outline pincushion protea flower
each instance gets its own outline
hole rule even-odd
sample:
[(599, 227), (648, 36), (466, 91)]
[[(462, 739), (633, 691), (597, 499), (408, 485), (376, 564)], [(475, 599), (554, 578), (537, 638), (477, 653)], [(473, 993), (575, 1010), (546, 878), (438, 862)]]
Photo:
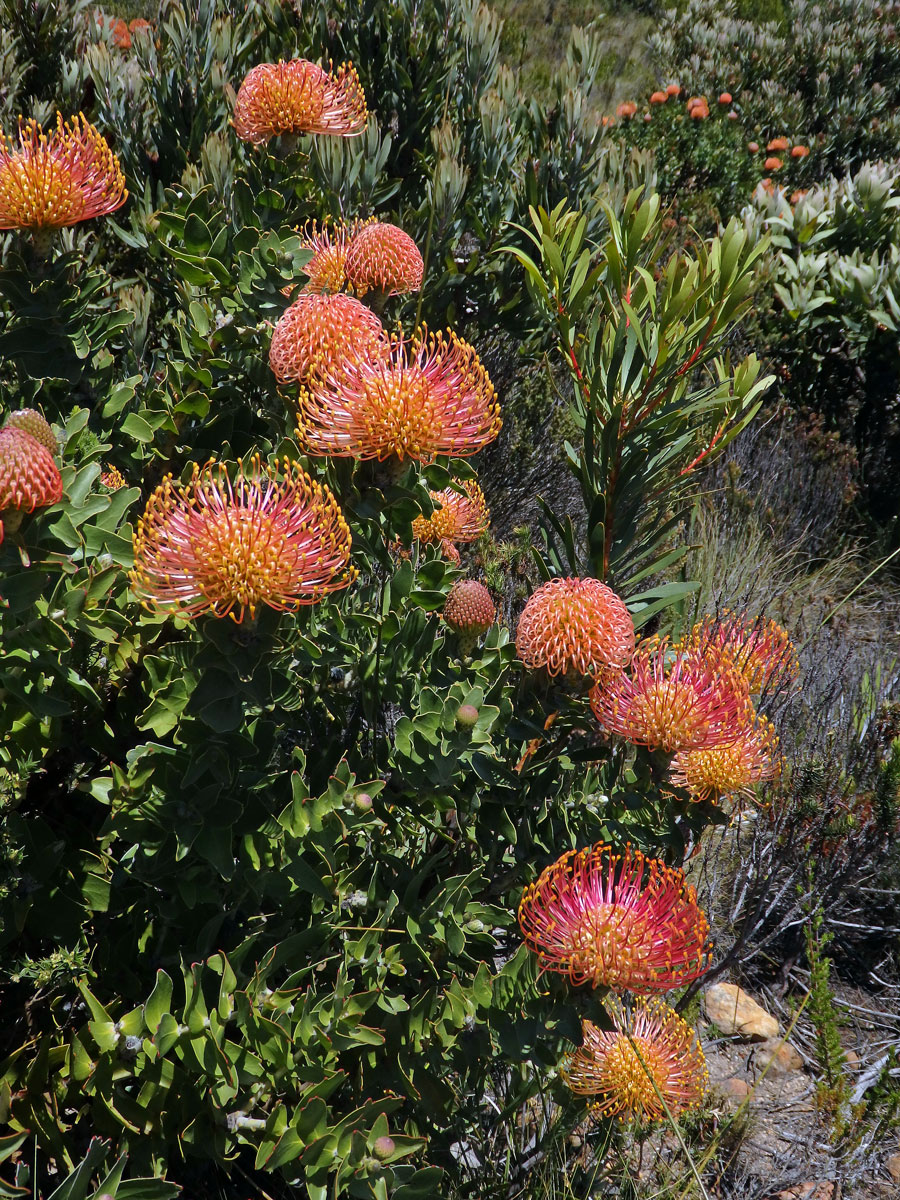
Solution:
[(778, 738), (773, 726), (764, 716), (754, 715), (741, 730), (736, 740), (727, 745), (707, 749), (684, 751), (676, 755), (671, 765), (670, 778), (675, 785), (687, 789), (695, 799), (717, 801), (721, 796), (750, 794), (754, 786), (779, 775), (781, 764), (777, 751)]
[(260, 146), (276, 135), (305, 133), (344, 136), (362, 134), (368, 118), (365, 97), (355, 69), (349, 64), (344, 64), (333, 74), (308, 60), (295, 59), (287, 62), (259, 64), (248, 73), (238, 90), (233, 123), (238, 136), (244, 140)]
[(279, 481), (276, 468), (264, 464), (254, 455), (248, 470), (240, 463), (234, 481), (223, 464), (212, 462), (201, 468), (195, 464), (190, 482), (180, 487), (169, 476), (151, 496), (134, 534), (134, 566), (131, 576), (132, 589), (148, 608), (159, 608), (190, 619), (207, 612), (241, 621), (248, 612), (252, 619), (260, 603), (281, 611), (319, 602), (328, 593), (346, 587), (356, 575), (349, 563), (352, 536), (330, 489), (313, 481), (299, 466), (285, 459)]
[(7, 426), (0, 430), (0, 543), (6, 530), (13, 533), (19, 526), (23, 515), (58, 502), (62, 496), (62, 478), (49, 450), (33, 436), (21, 428)]
[(617, 1000), (607, 1003), (614, 1028), (603, 1031), (590, 1021), (583, 1021), (583, 1044), (561, 1069), (562, 1077), (574, 1094), (596, 1098), (590, 1109), (597, 1117), (644, 1118), (653, 1121), (680, 1114), (700, 1104), (708, 1091), (709, 1079), (705, 1058), (694, 1030), (671, 1008), (657, 997), (638, 1000), (630, 1010)]
[(719, 618), (707, 616), (695, 626), (678, 648), (689, 654), (699, 655), (713, 667), (722, 665), (735, 671), (741, 676), (753, 695), (791, 685), (799, 672), (799, 665), (795, 649), (787, 631), (775, 621), (732, 612), (727, 609)]
[(389, 296), (421, 289), (424, 272), (424, 264), (421, 254), (412, 238), (400, 228), (392, 224), (375, 221), (362, 226), (349, 241), (345, 266), (347, 282), (350, 288), (360, 296), (375, 291)]
[(538, 955), (541, 968), (567, 975), (572, 982), (647, 995), (681, 986), (700, 976), (708, 967), (708, 921), (698, 906), (694, 889), (686, 884), (683, 872), (642, 855), (628, 846), (622, 855), (607, 845), (600, 843), (590, 848), (568, 852), (543, 871), (537, 882), (525, 889), (517, 915), (527, 945)]
[(58, 441), (51, 427), (44, 417), (36, 409), (24, 408), (10, 413), (5, 423), (5, 428), (15, 428), (23, 430), (33, 437), (53, 455), (57, 454), (59, 449)]
[(108, 464), (107, 471), (101, 474), (99, 478), (100, 484), (111, 491), (117, 491), (127, 486), (127, 481), (119, 469), (114, 464)]
[(346, 284), (346, 262), (348, 247), (359, 226), (359, 221), (348, 224), (343, 222), (323, 223), (321, 227), (314, 220), (297, 231), (301, 233), (301, 246), (312, 251), (313, 256), (303, 269), (309, 278), (303, 290), (311, 292), (341, 292)]
[(354, 298), (343, 294), (302, 293), (284, 312), (275, 327), (269, 353), (270, 365), (279, 383), (303, 381), (317, 363), (325, 363), (337, 371), (350, 359), (356, 357), (371, 359), (385, 356), (388, 351), (388, 340), (380, 320), (371, 310)]
[(749, 719), (752, 709), (744, 680), (726, 665), (714, 666), (697, 656), (679, 650), (668, 662), (668, 644), (663, 641), (640, 648), (633, 659), (629, 674), (623, 672), (599, 683), (591, 690), (591, 707), (601, 727), (634, 743), (673, 754), (679, 751), (706, 749), (726, 745), (736, 740)]
[(354, 360), (339, 368), (325, 362), (299, 395), (298, 436), (307, 453), (380, 460), (393, 457), (429, 462), (439, 455), (471, 456), (495, 439), (502, 424), (495, 390), (473, 347), (451, 332), (433, 334), (422, 328), (410, 339), (394, 337), (388, 355), (369, 361)]
[(124, 178), (117, 159), (101, 134), (80, 115), (66, 123), (59, 113), (56, 128), (47, 135), (34, 119), (19, 122), (17, 142), (0, 134), (0, 229), (27, 229), (37, 233), (44, 233), (113, 212), (126, 202), (127, 195)]
[(624, 603), (618, 595), (596, 578), (556, 578), (543, 585), (528, 600), (519, 620), (516, 637), (517, 655), (530, 668), (546, 668), (550, 675), (567, 673), (594, 678), (611, 668), (623, 668), (633, 655), (635, 640), (633, 621)]
[(456, 481), (457, 485), (462, 491), (451, 488), (438, 492), (429, 492), (430, 496), (436, 507), (431, 517), (419, 516), (414, 519), (412, 525), (413, 537), (424, 543), (436, 543), (440, 545), (445, 556), (459, 562), (459, 555), (454, 544), (466, 544), (477, 540), (488, 529), (490, 513), (482, 490), (476, 480)]

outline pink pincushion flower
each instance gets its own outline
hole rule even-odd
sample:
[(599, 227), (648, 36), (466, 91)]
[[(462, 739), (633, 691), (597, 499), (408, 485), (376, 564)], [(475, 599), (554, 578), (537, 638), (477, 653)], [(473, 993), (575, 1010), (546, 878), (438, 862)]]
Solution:
[(625, 604), (615, 592), (595, 578), (559, 578), (551, 580), (535, 591), (526, 603), (519, 620), (516, 637), (516, 651), (527, 667), (546, 669), (550, 675), (569, 673), (591, 678), (625, 666), (633, 654), (635, 642), (634, 624)]
[(307, 60), (295, 59), (287, 62), (263, 63), (253, 68), (244, 79), (237, 94), (234, 117), (234, 127), (239, 138), (260, 146), (276, 135), (305, 133), (324, 135), (351, 136), (363, 133), (368, 117), (364, 93), (355, 69), (349, 64), (344, 64), (333, 73)]
[(708, 968), (708, 923), (681, 871), (645, 857), (628, 845), (624, 854), (616, 854), (610, 846), (601, 843), (580, 851), (570, 851), (543, 871), (537, 882), (525, 889), (517, 914), (526, 943), (538, 955), (541, 968), (567, 975), (571, 982), (647, 995), (681, 986), (700, 976)]

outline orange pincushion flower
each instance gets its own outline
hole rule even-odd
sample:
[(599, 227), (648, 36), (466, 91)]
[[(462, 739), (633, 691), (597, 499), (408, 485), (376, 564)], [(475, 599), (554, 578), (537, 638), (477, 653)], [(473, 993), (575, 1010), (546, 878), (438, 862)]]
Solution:
[(666, 88), (666, 92), (668, 96), (675, 97), (679, 96), (682, 89), (677, 83), (671, 83)]
[(729, 744), (738, 738), (749, 717), (751, 707), (745, 682), (736, 671), (714, 666), (700, 657), (678, 650), (668, 663), (668, 645), (664, 640), (640, 648), (632, 661), (631, 670), (600, 682), (591, 690), (590, 701), (595, 716), (603, 728), (632, 742), (672, 754), (679, 751), (706, 749)]
[(590, 1109), (595, 1116), (656, 1121), (681, 1114), (700, 1104), (708, 1091), (709, 1079), (705, 1058), (694, 1030), (670, 1007), (658, 998), (639, 999), (629, 1011), (616, 999), (606, 1002), (614, 1026), (612, 1030), (602, 1030), (590, 1021), (583, 1020), (583, 1043), (561, 1069), (561, 1076), (575, 1094), (596, 1098)]
[(620, 118), (629, 119), (633, 117), (637, 111), (637, 104), (633, 102), (624, 102), (619, 104), (616, 110), (616, 116)]
[(457, 481), (462, 491), (450, 488), (440, 492), (431, 492), (430, 496), (437, 507), (430, 517), (420, 516), (413, 520), (412, 531), (415, 538), (424, 543), (438, 543), (451, 549), (454, 543), (466, 544), (475, 541), (487, 530), (489, 522), (489, 512), (482, 489), (475, 480)]
[(100, 484), (111, 491), (116, 491), (127, 486), (127, 481), (119, 469), (114, 464), (108, 464), (107, 471), (101, 474), (99, 478)]
[(392, 457), (430, 462), (438, 455), (470, 456), (497, 438), (502, 422), (494, 388), (473, 347), (453, 333), (429, 333), (424, 327), (411, 338), (393, 337), (388, 355), (371, 361), (354, 360), (339, 370), (324, 362), (299, 397), (298, 436), (307, 453), (380, 460)]
[(117, 159), (98, 130), (80, 115), (66, 123), (59, 113), (56, 129), (45, 135), (41, 126), (32, 119), (19, 122), (17, 143), (0, 133), (0, 229), (27, 229), (38, 232), (54, 230), (115, 211), (128, 199), (124, 178)]
[(723, 105), (730, 105), (733, 100), (732, 94), (724, 90), (718, 97), (718, 102)]
[(448, 626), (460, 635), (474, 638), (486, 632), (496, 619), (496, 611), (494, 603), (486, 587), (478, 581), (466, 579), (455, 582), (447, 596), (442, 615)]
[(752, 793), (753, 786), (776, 777), (780, 773), (781, 763), (777, 750), (778, 738), (773, 726), (764, 716), (754, 714), (733, 743), (709, 749), (683, 751), (676, 755), (671, 766), (671, 779), (674, 784), (689, 791), (694, 799), (715, 801), (725, 795), (746, 795)]
[(7, 426), (0, 430), (0, 543), (4, 535), (4, 524), (11, 530), (18, 528), (22, 515), (58, 502), (62, 496), (62, 481), (60, 473), (48, 449), (22, 428)]
[(122, 19), (114, 16), (109, 18), (109, 26), (111, 30), (111, 39), (114, 45), (120, 49), (130, 49), (132, 42), (128, 24)]
[(26, 408), (11, 412), (5, 423), (5, 428), (15, 428), (23, 430), (33, 437), (53, 455), (57, 454), (59, 450), (57, 438), (48, 422), (37, 410)]
[(655, 91), (650, 96), (648, 101), (652, 104), (665, 104), (669, 97), (667, 92), (663, 91)]
[(425, 269), (422, 256), (412, 238), (397, 226), (376, 221), (362, 226), (351, 239), (347, 251), (345, 268), (348, 286), (360, 296), (372, 291), (380, 291), (388, 295), (392, 295), (420, 290)]
[(783, 137), (775, 137), (767, 144), (766, 151), (784, 151), (788, 149), (789, 145), (787, 138)]
[(579, 676), (592, 678), (623, 667), (633, 654), (635, 641), (633, 622), (625, 604), (618, 595), (596, 578), (556, 578), (543, 585), (528, 600), (519, 619), (516, 637), (516, 650), (520, 659), (530, 668), (545, 668), (551, 676), (571, 672)]
[(254, 456), (248, 469), (241, 463), (233, 481), (224, 464), (211, 462), (201, 469), (197, 464), (187, 485), (176, 485), (169, 476), (151, 496), (134, 535), (134, 566), (131, 576), (132, 589), (145, 605), (191, 619), (207, 612), (240, 622), (248, 612), (252, 619), (260, 603), (284, 611), (319, 602), (327, 593), (346, 587), (356, 575), (349, 563), (352, 535), (331, 491), (310, 478), (299, 466), (285, 459), (280, 481), (276, 470)]
[(787, 631), (775, 621), (726, 611), (721, 618), (707, 617), (694, 626), (690, 634), (677, 648), (688, 654), (699, 655), (714, 669), (721, 667), (732, 670), (741, 676), (750, 692), (756, 694), (790, 685), (798, 674), (799, 665), (795, 649)]
[(796, 159), (803, 158), (809, 155), (810, 152), (808, 147), (798, 144), (791, 149), (791, 157)]
[(238, 90), (233, 121), (237, 136), (258, 146), (281, 134), (315, 134), (351, 136), (363, 133), (368, 118), (365, 97), (355, 69), (349, 64), (344, 64), (333, 74), (308, 60), (296, 59), (286, 62), (259, 64), (248, 73)]
[(302, 229), (301, 247), (312, 250), (313, 256), (303, 269), (309, 278), (303, 291), (318, 292), (340, 292), (346, 284), (346, 258), (349, 245), (359, 228), (358, 221), (348, 225), (342, 222), (318, 226), (313, 220)]
[(689, 115), (691, 119), (698, 120), (706, 119), (709, 115), (709, 108), (704, 104), (698, 104), (689, 110)]
[(624, 855), (615, 853), (610, 846), (601, 843), (578, 851), (569, 851), (544, 870), (536, 882), (525, 889), (517, 915), (527, 946), (539, 956), (541, 970), (565, 974), (575, 986), (585, 984), (646, 995), (682, 986), (700, 976), (709, 967), (708, 921), (698, 906), (694, 889), (686, 884), (683, 871), (644, 856), (627, 845)]
[(779, 170), (783, 165), (783, 160), (774, 156), (766, 157), (764, 164), (764, 169), (771, 171)]
[(355, 358), (378, 358), (387, 354), (389, 342), (379, 319), (371, 310), (354, 298), (343, 294), (321, 294), (304, 292), (285, 311), (275, 326), (269, 353), (270, 365), (279, 383), (302, 382), (317, 365), (323, 363), (338, 370), (349, 360)]

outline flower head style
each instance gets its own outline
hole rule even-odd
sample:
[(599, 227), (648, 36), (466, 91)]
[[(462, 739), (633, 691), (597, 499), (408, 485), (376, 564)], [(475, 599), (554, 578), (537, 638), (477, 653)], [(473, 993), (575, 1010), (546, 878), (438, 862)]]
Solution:
[(460, 636), (464, 650), (468, 651), (474, 644), (475, 640), (489, 629), (496, 619), (496, 608), (487, 588), (479, 582), (469, 579), (456, 581), (447, 595), (442, 615), (447, 625)]
[(639, 649), (632, 662), (630, 671), (599, 682), (592, 690), (590, 698), (595, 717), (603, 728), (632, 742), (671, 754), (687, 750), (709, 749), (731, 743), (739, 737), (752, 709), (744, 680), (734, 670), (713, 666), (702, 658), (680, 650), (668, 661), (668, 645), (663, 641)]
[(26, 229), (36, 232), (51, 231), (116, 211), (127, 199), (124, 178), (117, 159), (98, 130), (80, 115), (67, 122), (58, 114), (56, 129), (46, 135), (36, 120), (20, 121), (17, 142), (0, 134), (0, 229)]
[(565, 974), (575, 986), (587, 983), (614, 990), (648, 994), (679, 987), (700, 976), (709, 966), (708, 921), (697, 904), (695, 890), (685, 883), (684, 873), (627, 847), (624, 854), (616, 854), (610, 846), (601, 843), (579, 851), (570, 851), (544, 870), (536, 882), (525, 889), (518, 911), (519, 923), (527, 944), (539, 957), (541, 969)]
[(738, 673), (751, 693), (756, 695), (789, 686), (797, 676), (799, 667), (796, 651), (786, 630), (776, 622), (734, 613), (726, 610), (720, 618), (708, 617), (696, 625), (679, 648), (690, 654), (699, 655), (711, 666), (729, 668)]
[(8, 426), (0, 430), (0, 543), (4, 535), (4, 525), (11, 530), (17, 529), (23, 515), (58, 502), (62, 496), (62, 478), (49, 450), (24, 429)]
[(346, 276), (349, 287), (357, 294), (363, 296), (373, 291), (394, 295), (417, 291), (421, 288), (424, 274), (424, 265), (421, 253), (412, 238), (400, 228), (392, 224), (375, 221), (363, 225), (350, 240), (346, 258)]
[(119, 469), (112, 464), (108, 464), (107, 471), (100, 475), (99, 480), (101, 485), (111, 491), (117, 491), (127, 486), (127, 481)]
[(774, 778), (780, 773), (781, 763), (778, 753), (778, 738), (773, 726), (764, 716), (753, 714), (734, 742), (714, 748), (680, 752), (672, 761), (670, 776), (672, 783), (689, 791), (694, 799), (716, 801), (724, 795), (751, 795), (754, 786)]
[(605, 673), (608, 668), (623, 668), (634, 653), (635, 637), (633, 621), (624, 603), (616, 593), (595, 578), (556, 578), (543, 585), (528, 600), (519, 620), (516, 637), (516, 648), (519, 658), (530, 668), (545, 668), (551, 676), (566, 673), (593, 678)]
[(302, 133), (345, 136), (363, 133), (368, 118), (365, 97), (355, 68), (345, 63), (333, 74), (308, 60), (296, 59), (286, 62), (258, 64), (246, 75), (237, 94), (233, 125), (239, 138), (260, 146), (276, 135)]
[(595, 1116), (656, 1121), (681, 1114), (699, 1105), (708, 1091), (709, 1079), (705, 1058), (694, 1030), (671, 1008), (658, 997), (638, 1000), (629, 1012), (619, 1001), (609, 1002), (608, 1007), (614, 1026), (612, 1030), (602, 1030), (589, 1021), (583, 1021), (583, 1043), (562, 1068), (561, 1075), (574, 1094), (595, 1098), (590, 1108)]
[(457, 481), (462, 491), (452, 488), (439, 492), (431, 492), (430, 496), (436, 507), (431, 517), (419, 516), (413, 520), (412, 528), (413, 536), (422, 543), (438, 543), (447, 557), (459, 559), (454, 544), (466, 544), (475, 541), (488, 529), (490, 513), (482, 490), (476, 480)]
[(386, 356), (389, 343), (380, 320), (371, 310), (354, 298), (343, 294), (321, 294), (304, 292), (283, 313), (274, 330), (269, 353), (270, 365), (279, 383), (302, 382), (320, 363), (339, 371), (351, 358), (375, 359)]
[(390, 457), (430, 462), (438, 455), (469, 456), (496, 439), (502, 424), (495, 390), (473, 347), (451, 332), (434, 334), (422, 329), (410, 339), (392, 338), (389, 353), (376, 359), (350, 361), (341, 368), (325, 363), (300, 393), (297, 436), (308, 453), (384, 461)]
[(23, 430), (33, 437), (53, 455), (57, 454), (59, 450), (57, 438), (48, 422), (37, 410), (26, 408), (11, 412), (5, 423), (5, 428), (15, 428)]
[(242, 462), (233, 481), (223, 464), (211, 462), (201, 469), (195, 464), (191, 481), (178, 487), (169, 476), (151, 496), (134, 536), (134, 566), (131, 576), (132, 589), (148, 608), (158, 608), (191, 619), (207, 612), (241, 621), (248, 612), (252, 619), (260, 603), (283, 612), (320, 601), (328, 593), (346, 587), (356, 575), (349, 563), (352, 535), (331, 491), (312, 480), (299, 466), (285, 459), (280, 481), (276, 471), (254, 455), (248, 470)]

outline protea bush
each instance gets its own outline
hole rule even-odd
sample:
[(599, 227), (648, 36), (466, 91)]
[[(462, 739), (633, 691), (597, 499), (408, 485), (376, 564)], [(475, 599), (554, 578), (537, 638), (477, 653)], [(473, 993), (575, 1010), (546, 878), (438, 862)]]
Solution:
[[(376, 4), (370, 23), (344, 7), (322, 21), (281, 3), (236, 7), (202, 0), (189, 12), (174, 0), (118, 47), (102, 12), (72, 27), (84, 55), (63, 77), (88, 114), (44, 137), (32, 117), (8, 128), (0, 157), (0, 206), (10, 213), (0, 269), (0, 569), (1, 944), (4, 954), (0, 1089), (11, 1195), (78, 1171), (67, 1194), (190, 1195), (421, 1198), (457, 1194), (480, 1136), (504, 1136), (496, 1096), (551, 1097), (560, 1125), (659, 1118), (659, 1094), (674, 1115), (703, 1101), (703, 1063), (692, 1031), (657, 998), (701, 979), (715, 944), (681, 862), (689, 846), (774, 777), (777, 738), (756, 703), (783, 682), (786, 641), (761, 613), (707, 626), (675, 646), (663, 636), (697, 585), (683, 576), (682, 530), (703, 468), (753, 419), (769, 382), (754, 355), (737, 356), (733, 331), (750, 309), (761, 253), (736, 221), (695, 249), (667, 254), (659, 196), (641, 187), (592, 191), (609, 156), (578, 105), (599, 53), (586, 35), (570, 58), (555, 128), (535, 118), (497, 62), (497, 22), (480, 6), (425, 6), (443, 32), (409, 41), (412, 9)], [(541, 509), (519, 605), (488, 581), (490, 483), (476, 468), (500, 434), (508, 399), (482, 346), (507, 281), (516, 294), (510, 324), (567, 373), (574, 436), (566, 455), (580, 510)], [(460, 267), (467, 221), (489, 266)], [(529, 1176), (529, 1157), (510, 1152), (510, 1187)], [(658, 997), (623, 1010), (607, 993)], [(509, 138), (508, 173), (488, 159)], [(35, 253), (33, 234), (63, 229)]]

